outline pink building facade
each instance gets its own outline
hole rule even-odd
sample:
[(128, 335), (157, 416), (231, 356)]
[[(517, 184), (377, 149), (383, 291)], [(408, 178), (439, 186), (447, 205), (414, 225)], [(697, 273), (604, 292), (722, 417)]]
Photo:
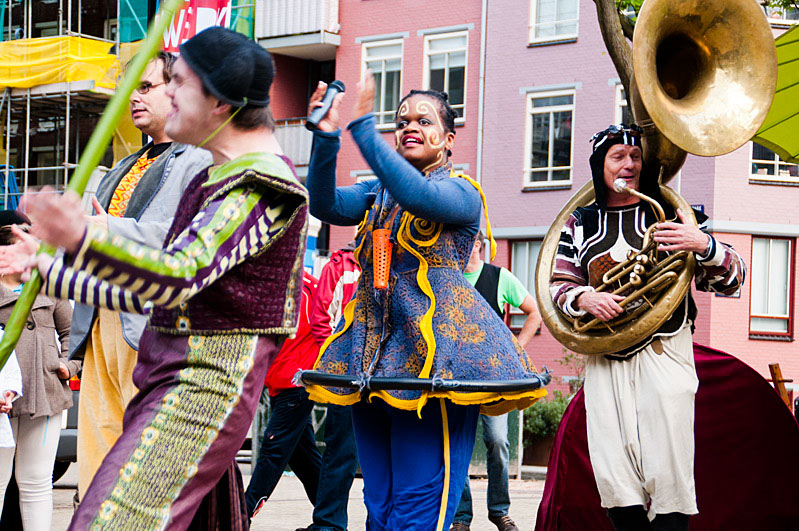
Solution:
[[(494, 263), (510, 268), (532, 291), (539, 243), (562, 206), (590, 177), (588, 161), (593, 133), (622, 120), (625, 108), (623, 91), (600, 34), (592, 0), (468, 0), (413, 4), (388, 0), (304, 1), (300, 4), (335, 6), (337, 22), (321, 29), (313, 53), (286, 44), (280, 34), (260, 41), (276, 55), (279, 76), (272, 93), (277, 119), (300, 119), (309, 93), (318, 79), (341, 78), (349, 87), (342, 115), (343, 124), (349, 120), (357, 82), (368, 65), (378, 76), (376, 108), (386, 140), (392, 142), (391, 123), (398, 99), (414, 88), (447, 88), (461, 109), (452, 161), (463, 171), (481, 182), (488, 199), (488, 214), (500, 248)], [(794, 315), (797, 302), (795, 249), (798, 225), (799, 173), (796, 166), (782, 164), (773, 154), (749, 143), (732, 153), (716, 158), (689, 157), (679, 176), (670, 184), (690, 202), (710, 216), (713, 235), (733, 245), (747, 263), (749, 275), (739, 297), (723, 297), (702, 293), (694, 294), (700, 311), (694, 341), (734, 354), (768, 377), (768, 363), (779, 362), (784, 376), (799, 381), (799, 353), (793, 341), (798, 331)], [(558, 376), (573, 377), (576, 369), (558, 363), (566, 354), (544, 327), (528, 347), (538, 366), (548, 365)], [(338, 163), (338, 185), (347, 185), (372, 176), (370, 170), (345, 131)], [(320, 231), (320, 248), (338, 249), (353, 237), (353, 229), (334, 227)], [(320, 60), (334, 62), (334, 69), (319, 65)], [(775, 33), (788, 26), (774, 21)], [(307, 163), (305, 151), (294, 158)], [(308, 90), (298, 90), (297, 83), (306, 83)]]
[[(489, 213), (496, 237), (501, 241), (497, 263), (506, 266), (526, 282), (532, 292), (535, 261), (542, 237), (563, 205), (590, 177), (589, 160), (592, 134), (621, 119), (624, 109), (624, 94), (601, 37), (594, 2), (583, 0), (555, 2), (564, 9), (554, 17), (537, 16), (536, 11), (544, 11), (550, 2), (532, 0), (526, 3), (527, 13), (519, 13), (519, 1), (497, 0), (488, 3), (485, 90), (485, 118), (483, 134), (481, 179), (489, 201)], [(773, 154), (749, 143), (732, 153), (714, 159), (690, 156), (671, 186), (711, 217), (710, 229), (717, 238), (733, 245), (746, 262), (749, 274), (740, 297), (724, 297), (694, 292), (700, 313), (696, 324), (695, 341), (732, 353), (768, 377), (768, 363), (780, 363), (784, 377), (799, 380), (799, 351), (793, 342), (797, 332), (794, 311), (797, 302), (795, 250), (799, 193), (796, 166), (780, 164)], [(566, 354), (545, 328), (530, 347), (537, 361), (568, 377), (570, 369), (557, 362)], [(776, 33), (785, 25), (774, 23)]]

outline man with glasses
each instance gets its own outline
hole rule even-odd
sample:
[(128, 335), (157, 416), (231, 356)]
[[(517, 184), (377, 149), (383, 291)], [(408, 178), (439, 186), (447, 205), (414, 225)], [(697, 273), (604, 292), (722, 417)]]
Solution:
[[(589, 454), (601, 500), (616, 530), (689, 530), (689, 515), (697, 513), (694, 477), (694, 400), (698, 382), (693, 358), (692, 333), (698, 311), (690, 293), (657, 332), (631, 348), (610, 356), (587, 356), (584, 386)], [(642, 163), (641, 128), (620, 124), (596, 133), (590, 160), (596, 203), (576, 209), (563, 227), (550, 286), (552, 298), (565, 315), (575, 318), (587, 313), (607, 322), (626, 311), (618, 304), (625, 297), (595, 290), (605, 272), (642, 248), (646, 228), (657, 222), (656, 240), (662, 253), (683, 250), (695, 253), (697, 261), (695, 280), (697, 289), (732, 295), (744, 282), (745, 264), (733, 249), (686, 220), (686, 214), (662, 201), (655, 171)], [(650, 204), (613, 187), (619, 178), (630, 188), (659, 201), (670, 221), (658, 223)], [(708, 217), (695, 211), (700, 224)]]
[[(123, 159), (104, 176), (92, 201), (95, 213), (90, 220), (114, 233), (142, 244), (160, 247), (170, 226), (181, 195), (191, 178), (212, 162), (208, 151), (172, 141), (165, 132), (166, 119), (172, 103), (166, 92), (166, 84), (170, 81), (175, 56), (161, 51), (146, 67), (138, 88), (130, 96), (130, 113), (134, 125), (151, 140), (137, 152)], [(136, 363), (139, 339), (148, 320), (145, 316), (113, 311), (77, 303), (74, 311), (70, 340), (70, 358), (83, 359), (77, 442), (78, 495), (81, 500), (104, 458), (122, 432), (122, 420), (126, 405), (137, 391), (131, 377)]]

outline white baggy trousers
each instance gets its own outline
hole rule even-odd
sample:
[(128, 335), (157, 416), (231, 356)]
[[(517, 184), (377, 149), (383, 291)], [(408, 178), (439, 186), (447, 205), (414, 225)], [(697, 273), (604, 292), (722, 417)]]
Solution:
[(661, 337), (663, 352), (659, 355), (651, 345), (627, 360), (610, 360), (602, 356), (587, 356), (584, 386), (589, 453), (603, 508), (639, 505), (646, 507), (650, 501), (649, 516), (674, 512), (697, 514), (694, 478), (694, 404), (698, 383), (695, 367), (690, 326), (686, 325), (672, 337)]

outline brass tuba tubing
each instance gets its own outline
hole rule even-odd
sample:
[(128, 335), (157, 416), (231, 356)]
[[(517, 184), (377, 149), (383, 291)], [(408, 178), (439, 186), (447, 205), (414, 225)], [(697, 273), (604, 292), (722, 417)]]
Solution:
[[(668, 282), (674, 282), (677, 278), (677, 273), (674, 271), (668, 271), (657, 278), (652, 280), (626, 297), (618, 304), (623, 307), (641, 298), (648, 293), (655, 290)], [(578, 322), (575, 322), (575, 330), (582, 332), (588, 331), (600, 324), (606, 324), (605, 322), (596, 317), (584, 325), (582, 325)], [(606, 323), (612, 325), (612, 320)]]
[[(664, 277), (671, 279), (685, 265), (685, 261), (682, 259), (677, 260), (676, 258), (684, 258), (685, 253), (683, 251), (683, 256), (672, 255), (675, 259), (665, 263), (659, 264), (659, 269), (650, 273), (648, 284), (644, 285), (640, 289), (624, 299), (618, 304), (623, 307), (628, 305), (636, 299), (634, 295), (639, 292), (639, 298), (643, 297), (650, 292), (658, 293), (668, 285), (663, 280)], [(622, 314), (607, 322), (596, 319), (587, 324), (580, 324), (582, 317), (575, 320), (575, 328), (581, 331), (586, 331), (601, 323), (617, 326), (626, 322), (635, 317), (637, 314), (628, 315)], [(634, 288), (631, 282), (627, 282), (610, 293), (617, 295)], [(645, 299), (650, 305), (649, 301)]]
[(625, 179), (621, 178), (616, 178), (613, 183), (613, 189), (618, 193), (626, 193), (649, 203), (655, 211), (660, 223), (662, 223), (666, 221), (665, 213), (661, 205), (653, 199), (633, 189), (629, 188)]

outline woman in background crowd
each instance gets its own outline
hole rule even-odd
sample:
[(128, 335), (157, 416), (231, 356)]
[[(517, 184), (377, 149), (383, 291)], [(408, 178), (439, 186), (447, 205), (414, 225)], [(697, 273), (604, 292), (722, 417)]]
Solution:
[[(52, 474), (60, 433), (62, 411), (72, 406), (72, 395), (66, 381), (80, 370), (80, 361), (67, 361), (72, 308), (68, 301), (53, 299), (44, 295), (37, 295), (30, 315), (15, 350), (22, 373), (23, 393), (12, 405), (10, 419), (16, 447), (0, 447), (0, 499), (4, 498), (13, 467), (18, 488), (23, 529), (37, 531), (50, 529), (52, 514)], [(19, 273), (0, 276), (0, 325), (5, 326), (23, 286)], [(15, 224), (24, 227), (30, 223), (28, 219), (14, 211), (2, 211), (0, 215), (0, 245), (11, 245), (18, 239), (11, 233), (11, 226)]]

